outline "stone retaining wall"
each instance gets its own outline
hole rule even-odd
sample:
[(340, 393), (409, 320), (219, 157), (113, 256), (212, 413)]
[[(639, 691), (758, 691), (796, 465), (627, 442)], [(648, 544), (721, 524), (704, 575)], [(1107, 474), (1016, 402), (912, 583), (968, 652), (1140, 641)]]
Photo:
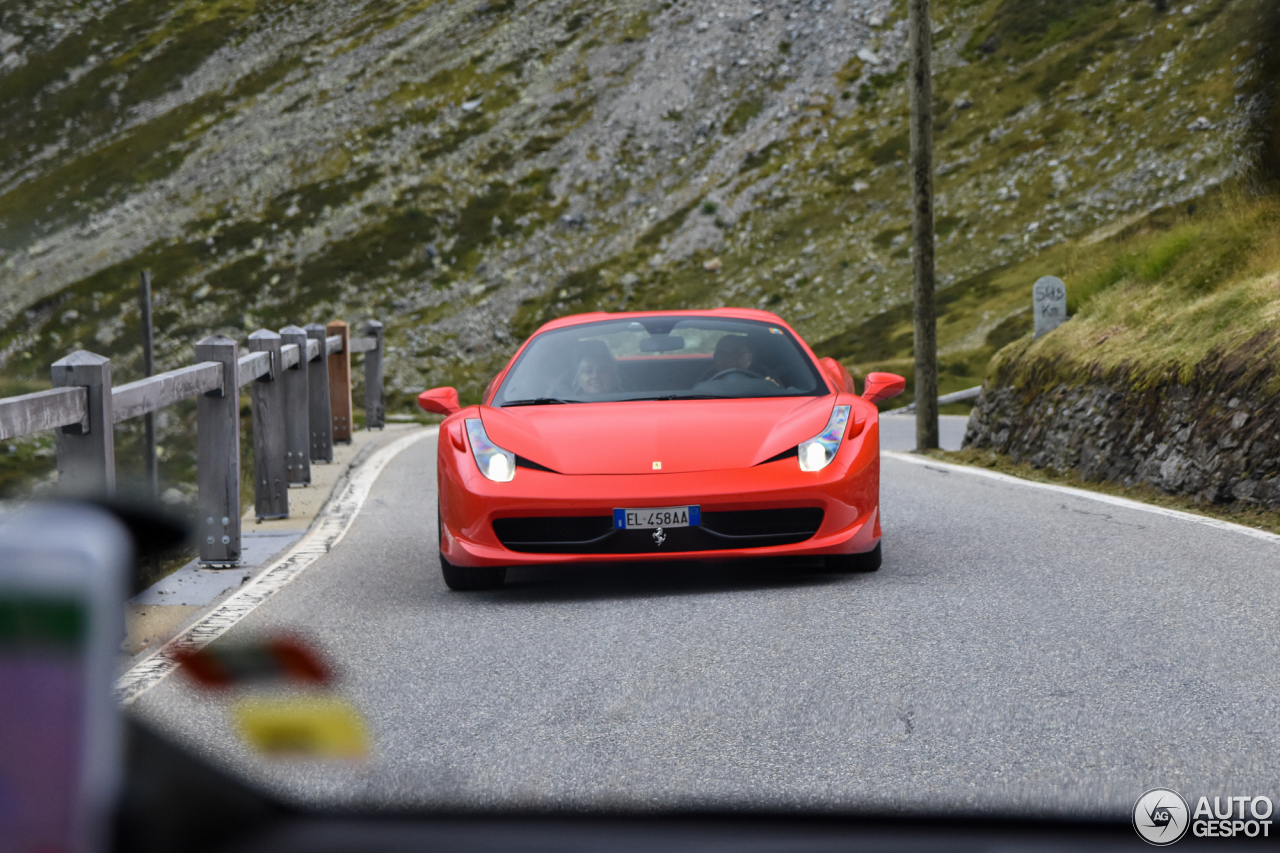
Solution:
[(1046, 392), (1002, 386), (984, 388), (973, 409), (964, 441), (965, 448), (990, 448), (1009, 455), (1013, 461), (1061, 471), (1077, 470), (1084, 479), (1129, 485), (1147, 484), (1171, 493), (1190, 495), (1217, 504), (1236, 500), (1280, 510), (1280, 399), (1264, 397), (1259, 391), (1222, 391), (1195, 385), (1176, 384), (1139, 392), (1098, 381), (1076, 386), (1059, 385)]

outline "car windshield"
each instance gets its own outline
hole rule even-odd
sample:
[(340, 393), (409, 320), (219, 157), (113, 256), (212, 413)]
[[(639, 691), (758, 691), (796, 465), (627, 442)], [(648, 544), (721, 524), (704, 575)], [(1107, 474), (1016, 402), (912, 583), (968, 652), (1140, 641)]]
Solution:
[(700, 316), (678, 317), (662, 316), (581, 324), (538, 334), (526, 347), (491, 401), (494, 406), (663, 399), (753, 398), (790, 396), (814, 396), (829, 393), (816, 366), (789, 331), (779, 325), (750, 320)]

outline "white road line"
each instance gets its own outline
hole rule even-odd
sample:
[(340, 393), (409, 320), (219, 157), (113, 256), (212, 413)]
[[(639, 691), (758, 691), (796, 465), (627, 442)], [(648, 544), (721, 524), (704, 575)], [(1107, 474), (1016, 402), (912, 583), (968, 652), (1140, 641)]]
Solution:
[(124, 706), (132, 703), (177, 668), (175, 657), (178, 652), (198, 650), (219, 637), (290, 582), (340, 542), (353, 523), (378, 476), (398, 454), (420, 440), (439, 431), (433, 426), (400, 438), (373, 454), (353, 472), (341, 492), (331, 497), (310, 529), (281, 559), (268, 566), (214, 609), (131, 668), (116, 681), (115, 696)]
[(979, 468), (942, 462), (929, 457), (902, 452), (881, 450), (882, 457), (941, 470), (962, 473), (1026, 487), (1057, 492), (1080, 498), (1196, 523), (1223, 530), (1243, 534), (1258, 539), (1280, 544), (1280, 535), (1229, 522), (1082, 489), (1027, 480)]

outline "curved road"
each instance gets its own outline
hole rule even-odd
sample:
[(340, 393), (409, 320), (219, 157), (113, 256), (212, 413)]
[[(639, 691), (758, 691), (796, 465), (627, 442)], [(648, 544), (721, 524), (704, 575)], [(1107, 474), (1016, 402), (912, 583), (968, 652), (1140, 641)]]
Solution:
[[(884, 566), (877, 574), (833, 576), (806, 564), (672, 565), (513, 571), (506, 588), (492, 593), (451, 594), (441, 582), (434, 549), (434, 439), (413, 445), (382, 473), (354, 525), (337, 547), (231, 631), (231, 636), (289, 627), (311, 636), (341, 671), (341, 688), (366, 714), (375, 738), (375, 756), (360, 763), (269, 762), (250, 753), (231, 736), (226, 705), (174, 675), (143, 696), (133, 710), (203, 754), (289, 796), (321, 803), (397, 805), (625, 806), (768, 805), (1049, 813), (1127, 818), (1136, 796), (1151, 786), (1170, 786), (1189, 796), (1280, 794), (1280, 690), (1273, 664), (1280, 647), (1280, 543), (1060, 493), (887, 458), (883, 464)], [(886, 446), (910, 445), (911, 420), (886, 417)], [(959, 418), (943, 432), (955, 442)]]

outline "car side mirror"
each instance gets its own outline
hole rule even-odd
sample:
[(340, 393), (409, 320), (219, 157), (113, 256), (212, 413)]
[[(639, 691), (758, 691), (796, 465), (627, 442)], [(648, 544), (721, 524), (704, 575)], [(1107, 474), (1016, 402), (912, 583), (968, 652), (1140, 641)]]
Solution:
[(867, 375), (862, 397), (869, 402), (876, 403), (897, 396), (905, 390), (905, 378), (894, 374), (879, 372), (872, 372)]
[(438, 414), (451, 415), (459, 411), (461, 407), (458, 393), (455, 387), (439, 387), (422, 392), (418, 397), (418, 404), (425, 411)]

